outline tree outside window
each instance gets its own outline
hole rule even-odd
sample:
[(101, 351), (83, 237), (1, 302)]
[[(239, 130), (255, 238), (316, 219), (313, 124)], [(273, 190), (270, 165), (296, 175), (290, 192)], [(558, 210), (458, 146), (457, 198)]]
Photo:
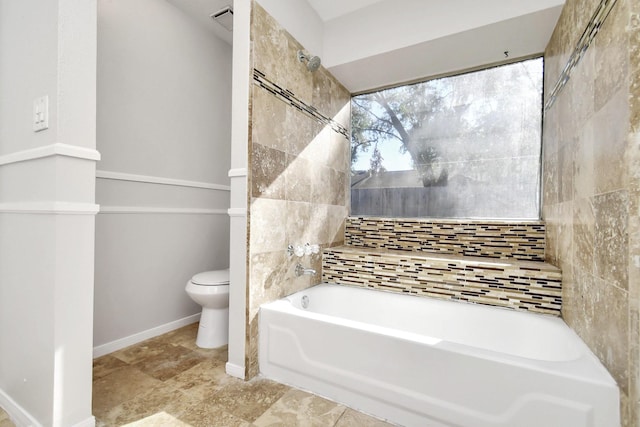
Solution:
[(482, 218), (539, 218), (539, 204), (542, 103), (542, 57), (521, 62), (356, 96), (352, 100), (352, 214), (399, 217)]

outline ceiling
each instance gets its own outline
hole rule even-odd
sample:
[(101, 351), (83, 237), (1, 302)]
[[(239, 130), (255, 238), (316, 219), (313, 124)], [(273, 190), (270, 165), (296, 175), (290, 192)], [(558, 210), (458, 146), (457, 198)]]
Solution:
[[(272, 4), (277, 4), (279, 13), (285, 16), (274, 16), (293, 36), (315, 54), (321, 56), (323, 65), (353, 94), (410, 81), (467, 70), (540, 54), (544, 51), (562, 9), (565, 0), (374, 0), (267, 0)], [(166, 0), (218, 37), (231, 44), (233, 34), (210, 18), (211, 14), (233, 4), (233, 0)], [(316, 43), (306, 44), (310, 36)]]
[(210, 15), (228, 6), (233, 5), (233, 0), (165, 0), (169, 3), (186, 13), (189, 17), (212, 33), (217, 37), (223, 40), (229, 44), (232, 44), (232, 32), (227, 30), (219, 24), (212, 20)]
[[(232, 45), (232, 33), (222, 27), (211, 20), (210, 15), (224, 8), (224, 7), (233, 5), (233, 0), (165, 0), (184, 12), (191, 18), (228, 43)], [(338, 18), (363, 8), (370, 6), (384, 0), (306, 0), (315, 11), (321, 20), (325, 22)]]
[(383, 0), (306, 0), (316, 12), (323, 22), (325, 22), (334, 19), (379, 2)]

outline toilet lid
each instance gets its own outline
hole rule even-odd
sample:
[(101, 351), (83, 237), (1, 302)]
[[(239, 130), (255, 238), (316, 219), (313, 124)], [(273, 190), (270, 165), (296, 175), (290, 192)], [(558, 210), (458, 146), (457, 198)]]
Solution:
[(197, 274), (192, 277), (191, 282), (198, 285), (212, 286), (219, 285), (229, 285), (229, 269), (225, 269), (223, 270), (218, 270), (208, 271)]

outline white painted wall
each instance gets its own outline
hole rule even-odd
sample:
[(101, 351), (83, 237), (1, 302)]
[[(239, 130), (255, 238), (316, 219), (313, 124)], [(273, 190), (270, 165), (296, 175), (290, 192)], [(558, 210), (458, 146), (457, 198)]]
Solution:
[[(0, 158), (0, 403), (19, 426), (92, 426), (94, 422), (91, 412), (94, 215), (97, 210), (94, 201), (95, 162), (100, 156), (95, 150), (95, 109), (96, 3), (90, 0), (28, 0), (0, 2)], [(31, 128), (33, 98), (49, 95), (50, 128), (35, 134)]]
[(207, 270), (227, 268), (229, 264), (229, 182), (231, 115), (231, 47), (173, 5), (163, 0), (98, 0), (98, 148), (102, 154), (97, 181), (96, 196), (101, 208), (96, 224), (95, 314), (94, 343), (97, 356), (180, 324), (181, 318), (192, 322), (201, 309), (183, 291), (187, 281), (196, 273)]

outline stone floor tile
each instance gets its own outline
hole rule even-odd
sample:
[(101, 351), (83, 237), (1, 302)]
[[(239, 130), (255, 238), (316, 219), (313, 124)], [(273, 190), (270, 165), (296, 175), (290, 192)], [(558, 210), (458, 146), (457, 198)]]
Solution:
[(232, 382), (220, 388), (209, 398), (202, 401), (208, 405), (216, 405), (230, 413), (250, 422), (254, 421), (261, 415), (288, 391), (291, 387), (268, 380), (260, 378), (255, 378), (250, 381)]
[(207, 404), (202, 401), (185, 408), (179, 417), (180, 420), (187, 423), (193, 427), (252, 427), (252, 424), (243, 419), (228, 412), (216, 405)]
[(335, 425), (335, 427), (386, 427), (393, 426), (396, 424), (391, 424), (373, 417), (356, 411), (351, 409), (346, 409), (342, 416)]
[(162, 412), (151, 415), (143, 419), (124, 425), (123, 427), (189, 427), (189, 424), (185, 423), (169, 414)]
[(243, 380), (227, 375), (225, 371), (225, 364), (217, 359), (207, 359), (174, 377), (164, 383), (165, 387), (173, 388), (192, 395), (201, 400), (210, 397), (223, 387), (233, 383), (240, 383), (244, 382)]
[(107, 355), (94, 359), (93, 364), (93, 377), (94, 381), (107, 375), (117, 369), (128, 365), (127, 363), (111, 355)]
[(191, 342), (195, 343), (196, 338), (199, 326), (199, 322), (195, 322), (185, 326), (166, 333), (162, 335), (153, 338), (148, 341), (156, 341), (175, 344), (176, 345), (180, 345), (187, 344)]
[(161, 384), (113, 408), (105, 415), (100, 419), (109, 426), (119, 426), (149, 417), (155, 414), (164, 413), (176, 417), (187, 407), (201, 401), (190, 394), (174, 389), (165, 388), (165, 384)]
[(292, 426), (305, 426), (316, 427), (333, 426), (345, 411), (345, 407), (339, 404), (309, 393), (296, 389), (292, 389), (287, 392), (273, 405), (254, 422), (254, 426), (259, 427)]
[(92, 410), (94, 415), (100, 418), (104, 416), (112, 409), (120, 404), (132, 399), (144, 392), (153, 388), (162, 382), (147, 375), (133, 367), (127, 366), (115, 370), (109, 374), (93, 382), (93, 395)]
[(189, 369), (203, 361), (205, 357), (181, 346), (177, 346), (165, 343), (163, 352), (162, 353), (143, 358), (136, 363), (132, 365), (148, 375), (160, 380), (164, 381), (173, 377)]
[(226, 345), (224, 346), (212, 349), (199, 348), (195, 343), (195, 338), (192, 345), (188, 344), (182, 344), (180, 345), (191, 350), (205, 357), (210, 358), (215, 358), (225, 363), (228, 361), (228, 348)]
[(201, 348), (196, 345), (196, 341), (199, 324), (197, 322), (192, 324), (168, 333), (157, 338), (158, 340), (187, 348), (204, 356), (217, 358), (225, 362), (228, 362), (228, 347), (227, 345), (212, 349)]
[(140, 343), (111, 353), (111, 355), (129, 364), (134, 364), (163, 354), (172, 344), (164, 341), (164, 339), (158, 338), (153, 338)]

